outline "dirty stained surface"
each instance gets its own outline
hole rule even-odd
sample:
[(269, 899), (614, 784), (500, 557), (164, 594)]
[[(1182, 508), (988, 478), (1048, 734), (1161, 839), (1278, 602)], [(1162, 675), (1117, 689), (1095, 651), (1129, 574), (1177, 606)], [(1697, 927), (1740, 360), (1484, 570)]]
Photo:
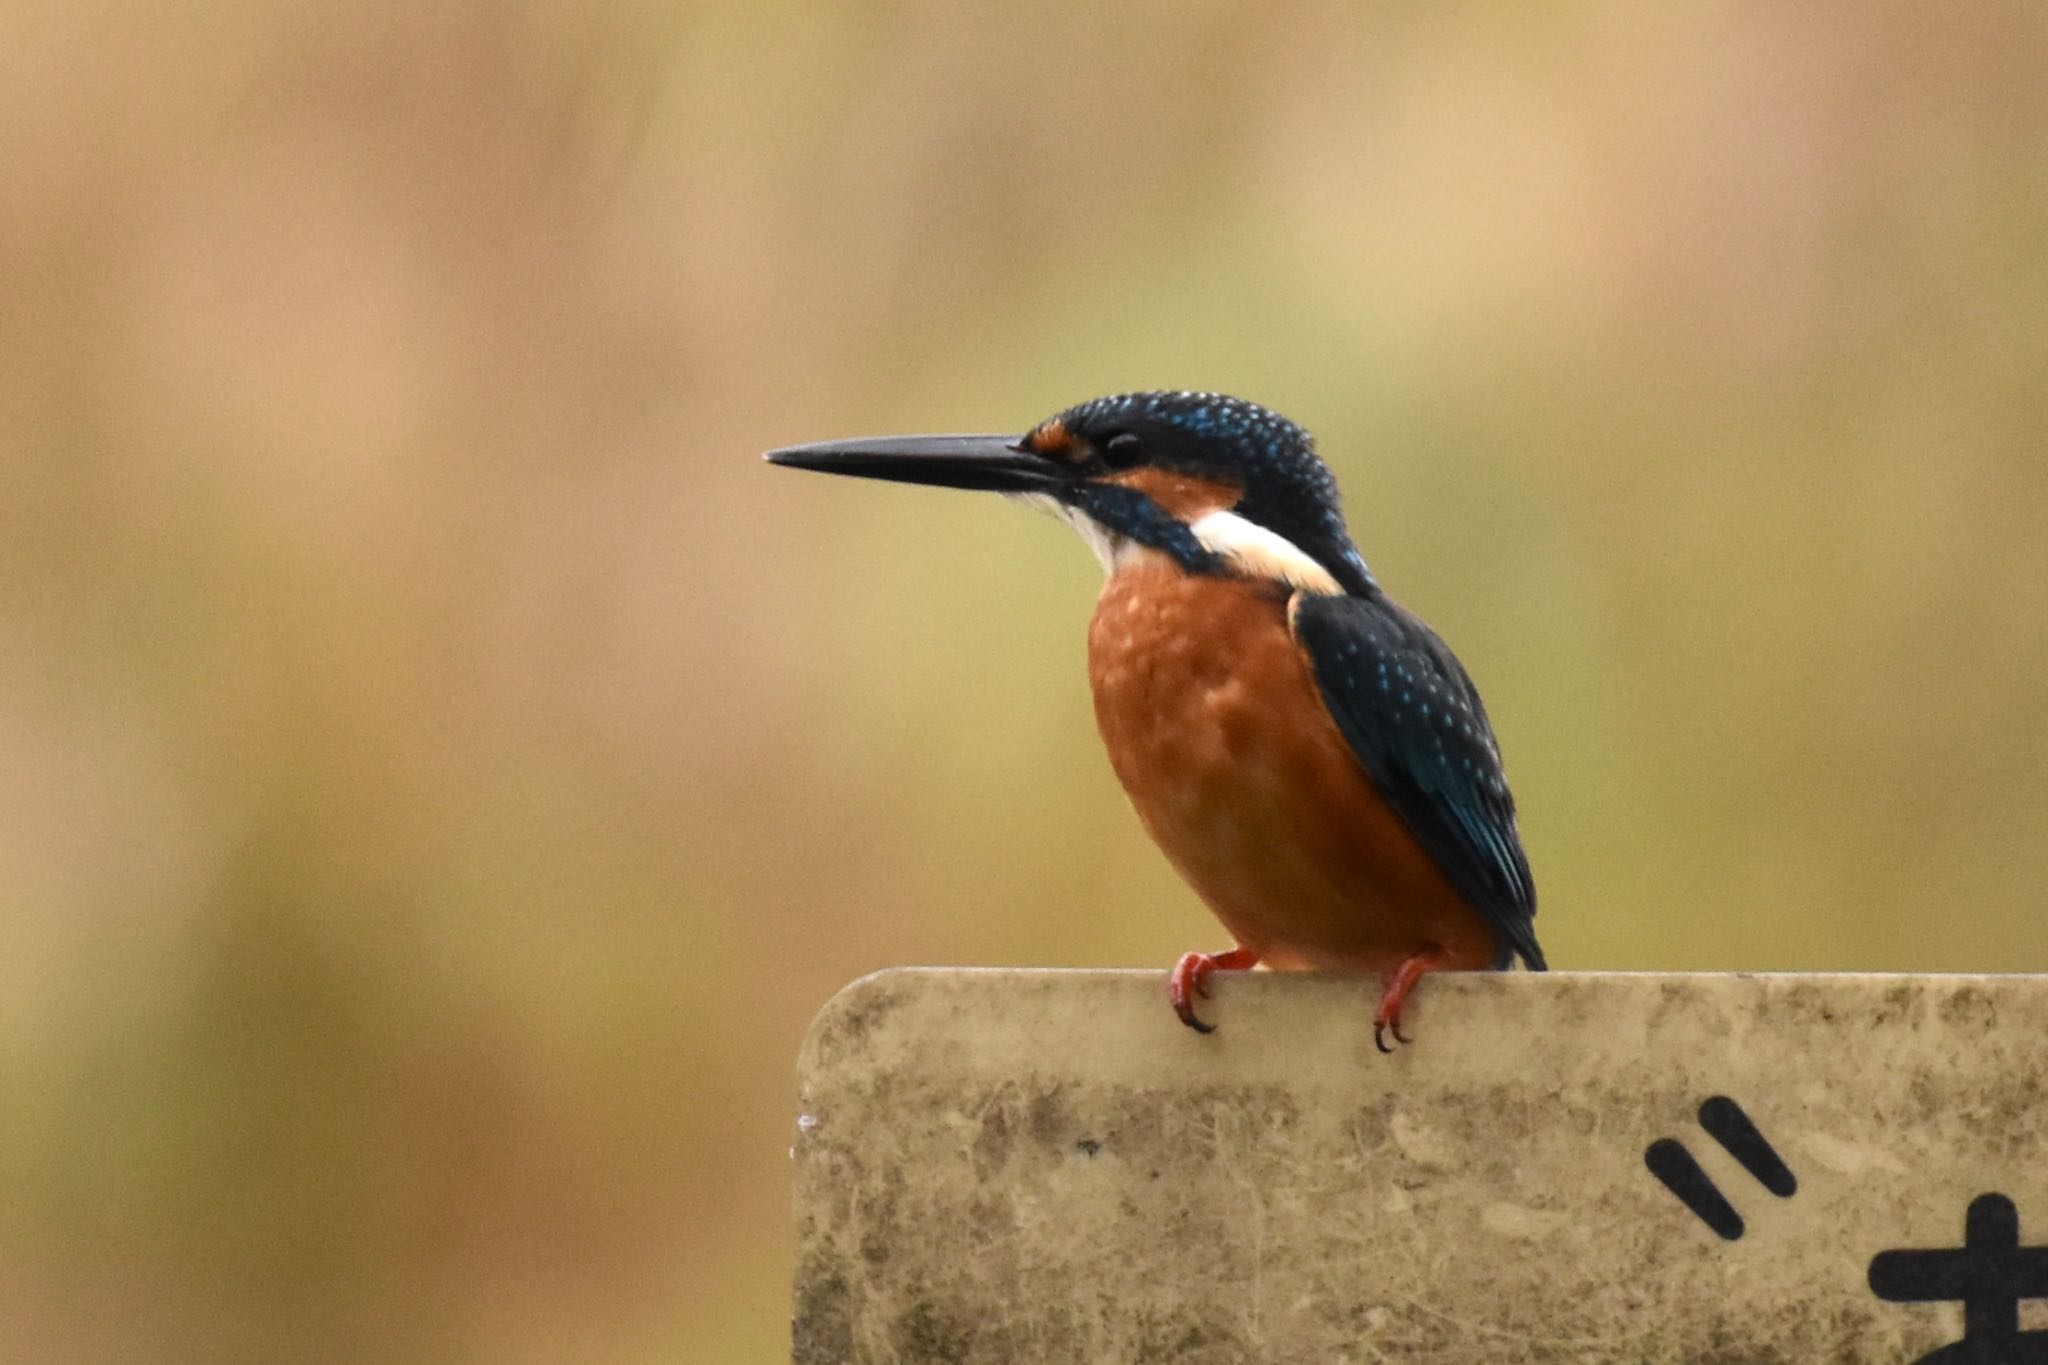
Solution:
[[(794, 1144), (797, 1230), (793, 1352), (799, 1365), (833, 1362), (1777, 1362), (1909, 1362), (1962, 1334), (1959, 1304), (1885, 1302), (1869, 1288), (1870, 1259), (1883, 1249), (1959, 1247), (1970, 1200), (1997, 1191), (2017, 1205), (2022, 1245), (2048, 1242), (2048, 1133), (2041, 1102), (2048, 1051), (2048, 978), (1567, 974), (1431, 976), (1413, 1001), (1414, 1046), (1383, 1058), (1367, 1024), (1378, 986), (1368, 977), (1254, 974), (1218, 978), (1207, 1039), (1178, 1025), (1157, 972), (904, 970), (860, 980), (825, 1007), (804, 1047)], [(1700, 1126), (1700, 1105), (1714, 1095), (1733, 1098), (1797, 1179), (1789, 1198), (1771, 1193)], [(1743, 1222), (1739, 1238), (1723, 1238), (1649, 1174), (1644, 1150), (1664, 1138), (1679, 1142)]]

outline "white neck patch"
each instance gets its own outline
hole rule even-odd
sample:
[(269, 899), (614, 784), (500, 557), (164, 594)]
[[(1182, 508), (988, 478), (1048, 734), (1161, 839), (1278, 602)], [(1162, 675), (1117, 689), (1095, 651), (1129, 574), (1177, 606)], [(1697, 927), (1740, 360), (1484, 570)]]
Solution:
[(1229, 562), (1247, 576), (1279, 581), (1301, 590), (1328, 595), (1342, 595), (1343, 589), (1330, 573), (1297, 545), (1275, 532), (1225, 509), (1200, 516), (1189, 528), (1203, 547)]
[[(1223, 559), (1243, 576), (1281, 582), (1301, 590), (1328, 595), (1343, 595), (1343, 588), (1330, 573), (1293, 542), (1230, 511), (1219, 509), (1197, 518), (1188, 529), (1207, 551)], [(1017, 501), (1046, 512), (1069, 524), (1086, 542), (1108, 574), (1114, 574), (1118, 568), (1147, 547), (1112, 530), (1076, 508), (1043, 494), (1012, 494)]]

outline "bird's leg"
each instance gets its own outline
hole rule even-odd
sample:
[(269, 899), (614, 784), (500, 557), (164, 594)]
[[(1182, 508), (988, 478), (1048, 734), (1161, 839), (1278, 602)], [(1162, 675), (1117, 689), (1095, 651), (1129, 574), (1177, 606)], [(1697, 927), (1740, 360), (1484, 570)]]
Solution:
[(1202, 1022), (1195, 1013), (1194, 1000), (1195, 996), (1208, 997), (1207, 978), (1216, 970), (1247, 970), (1257, 965), (1258, 955), (1252, 950), (1241, 946), (1215, 955), (1191, 951), (1182, 957), (1169, 975), (1169, 991), (1174, 1010), (1183, 1023), (1201, 1033), (1214, 1032), (1214, 1026)]
[(1376, 1047), (1384, 1054), (1393, 1051), (1385, 1040), (1389, 1032), (1397, 1043), (1406, 1044), (1412, 1041), (1400, 1031), (1401, 1012), (1409, 995), (1421, 978), (1441, 961), (1445, 954), (1438, 945), (1430, 944), (1405, 958), (1388, 979), (1378, 1008), (1374, 1017), (1374, 1034)]

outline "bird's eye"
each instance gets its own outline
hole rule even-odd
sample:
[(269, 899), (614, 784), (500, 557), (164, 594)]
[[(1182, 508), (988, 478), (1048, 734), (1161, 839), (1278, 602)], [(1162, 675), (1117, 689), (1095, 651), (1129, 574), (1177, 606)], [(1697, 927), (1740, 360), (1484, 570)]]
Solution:
[(1124, 432), (1110, 437), (1103, 447), (1102, 456), (1105, 463), (1115, 469), (1127, 469), (1138, 463), (1142, 457), (1142, 443), (1135, 434)]

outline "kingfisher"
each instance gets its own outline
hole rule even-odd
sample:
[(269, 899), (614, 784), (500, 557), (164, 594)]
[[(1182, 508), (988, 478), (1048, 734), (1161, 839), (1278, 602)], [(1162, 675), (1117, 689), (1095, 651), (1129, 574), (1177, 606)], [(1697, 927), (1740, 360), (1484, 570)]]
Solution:
[(1378, 973), (1384, 984), (1373, 1022), (1376, 1047), (1412, 1041), (1402, 1028), (1403, 1005), (1426, 972), (1547, 967), (1534, 933), (1535, 892), (1497, 742), (1475, 685), (1435, 631), (1384, 593), (1348, 534), (1335, 481), (1303, 427), (1250, 401), (1208, 392), (1154, 391), (1102, 397), (1067, 408), (1020, 435), (925, 435), (830, 441), (769, 451), (770, 463), (822, 472), (1004, 494), (1066, 520), (1094, 551), (1108, 575), (1088, 628), (1088, 670), (1098, 727), (1112, 766), (1145, 830), (1233, 938), (1228, 951), (1186, 953), (1169, 974), (1169, 1001), (1185, 1025), (1210, 1033), (1196, 1006), (1216, 970), (1342, 970)]

